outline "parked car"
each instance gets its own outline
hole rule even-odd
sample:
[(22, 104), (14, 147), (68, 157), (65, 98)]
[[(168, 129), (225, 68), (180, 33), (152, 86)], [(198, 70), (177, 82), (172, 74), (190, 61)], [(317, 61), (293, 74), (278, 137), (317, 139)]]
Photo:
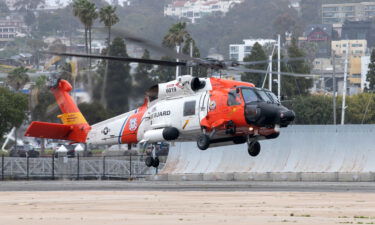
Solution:
[(12, 157), (23, 157), (38, 158), (40, 155), (39, 151), (35, 150), (32, 145), (26, 144), (23, 146), (13, 146), (11, 150), (10, 151), (9, 155)]

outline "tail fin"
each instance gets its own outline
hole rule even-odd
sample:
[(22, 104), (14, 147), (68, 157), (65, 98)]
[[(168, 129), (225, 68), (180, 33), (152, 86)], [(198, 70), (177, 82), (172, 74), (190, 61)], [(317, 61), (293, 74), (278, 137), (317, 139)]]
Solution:
[(25, 136), (44, 138), (55, 139), (67, 140), (75, 142), (84, 143), (91, 128), (73, 100), (69, 93), (72, 89), (72, 87), (67, 80), (59, 80), (57, 86), (50, 88), (62, 112), (63, 113), (57, 117), (61, 119), (63, 124), (48, 123), (42, 122), (32, 122), (26, 131)]

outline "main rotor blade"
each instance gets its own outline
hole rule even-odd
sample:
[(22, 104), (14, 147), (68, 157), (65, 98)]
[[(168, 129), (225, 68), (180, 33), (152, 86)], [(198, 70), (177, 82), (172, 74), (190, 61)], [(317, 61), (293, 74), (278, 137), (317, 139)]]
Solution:
[[(244, 62), (238, 62), (238, 64), (245, 65), (251, 65), (266, 64), (270, 62), (275, 62), (275, 63), (279, 61), (277, 60), (264, 60), (260, 61)], [(281, 59), (280, 62), (288, 62), (299, 61), (303, 61), (309, 58), (305, 57), (296, 57), (298, 58), (293, 58)]]
[(127, 57), (106, 56), (101, 55), (85, 54), (75, 53), (71, 53), (51, 52), (43, 52), (41, 53), (48, 54), (62, 56), (74, 57), (85, 58), (97, 59), (112, 60), (120, 61), (125, 62), (132, 62), (150, 64), (166, 66), (185, 66), (188, 64), (184, 62), (177, 62), (161, 60), (146, 59)]
[[(167, 56), (174, 58), (183, 60), (199, 62), (200, 60), (181, 53), (178, 53), (172, 49), (167, 48), (159, 45), (148, 40), (138, 37), (123, 29), (116, 28), (112, 28), (111, 33), (115, 35), (113, 36), (118, 36), (123, 38), (138, 45), (147, 49), (156, 51), (164, 54)], [(107, 31), (107, 28), (93, 28), (104, 33), (108, 32)]]
[[(324, 75), (306, 74), (293, 73), (285, 72), (280, 72), (280, 75), (286, 76), (301, 77), (309, 78), (320, 77), (331, 77), (331, 75)], [(270, 72), (271, 71), (263, 70), (252, 69), (233, 67), (231, 67), (228, 69), (243, 72), (255, 73), (264, 74), (269, 74)], [(278, 74), (278, 72), (277, 71), (273, 71), (270, 73), (274, 74)], [(335, 77), (339, 77), (341, 76), (337, 76)]]

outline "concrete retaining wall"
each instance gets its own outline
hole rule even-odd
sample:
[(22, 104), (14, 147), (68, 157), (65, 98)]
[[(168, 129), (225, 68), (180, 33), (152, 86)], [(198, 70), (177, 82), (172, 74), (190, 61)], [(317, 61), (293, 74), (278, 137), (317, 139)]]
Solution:
[(227, 146), (209, 149), (205, 151), (201, 151), (196, 147), (196, 143), (177, 143), (171, 149), (165, 166), (159, 175), (152, 178), (154, 180), (227, 180), (250, 181), (375, 181), (375, 125), (346, 125), (344, 126), (292, 126), (282, 130), (279, 138), (274, 140), (261, 141), (262, 149), (260, 155), (254, 158), (248, 155), (246, 145)]

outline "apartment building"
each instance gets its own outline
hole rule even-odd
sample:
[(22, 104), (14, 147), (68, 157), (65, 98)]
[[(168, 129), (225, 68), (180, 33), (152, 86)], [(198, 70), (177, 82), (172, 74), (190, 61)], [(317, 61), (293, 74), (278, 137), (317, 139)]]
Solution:
[(370, 19), (375, 17), (375, 1), (373, 0), (323, 0), (322, 9), (322, 22), (325, 24), (343, 24), (346, 20), (353, 21), (362, 21)]
[(243, 39), (243, 44), (230, 44), (229, 49), (229, 56), (231, 60), (242, 61), (243, 61), (244, 57), (251, 54), (252, 48), (255, 43), (258, 43), (263, 46), (269, 44), (276, 44), (276, 40), (270, 39), (245, 39), (244, 41)]
[(22, 28), (24, 25), (22, 18), (19, 17), (14, 15), (9, 15), (4, 18), (0, 19), (0, 45), (4, 43), (5, 42), (11, 41), (20, 33)]
[[(344, 57), (346, 54), (346, 50), (348, 47), (349, 51), (349, 55), (352, 56), (357, 56), (359, 57), (365, 55), (367, 50), (367, 41), (365, 40), (339, 40), (335, 41), (332, 41), (331, 47), (332, 45), (332, 50), (335, 51), (336, 55), (340, 57)], [(346, 46), (349, 44), (349, 47)]]
[(224, 15), (236, 4), (242, 3), (245, 0), (175, 0), (177, 1), (172, 1), (172, 3), (165, 6), (164, 11), (164, 16), (169, 16), (178, 17), (179, 19), (184, 18), (188, 19), (190, 22), (194, 23), (203, 17), (209, 15)]

